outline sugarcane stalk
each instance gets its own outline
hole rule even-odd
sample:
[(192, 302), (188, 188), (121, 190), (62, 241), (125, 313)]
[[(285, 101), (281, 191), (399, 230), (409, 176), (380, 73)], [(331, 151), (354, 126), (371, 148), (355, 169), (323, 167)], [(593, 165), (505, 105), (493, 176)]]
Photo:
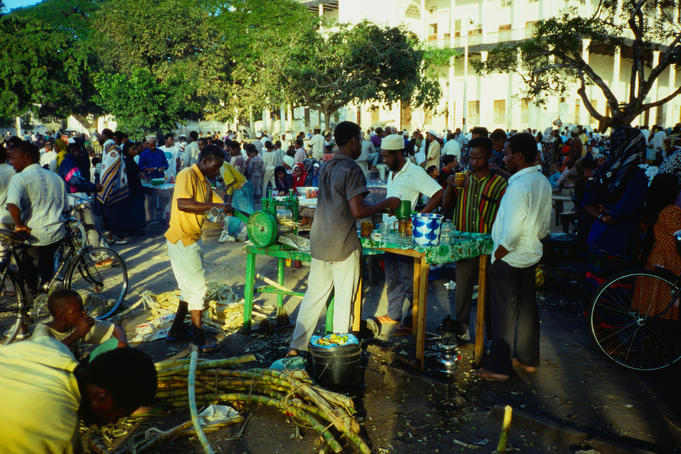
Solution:
[[(220, 359), (218, 360), (202, 360), (197, 363), (197, 370), (214, 369), (236, 365), (248, 362), (254, 362), (256, 359), (254, 355), (246, 355), (238, 357)], [(160, 362), (155, 364), (158, 375), (165, 376), (180, 373), (186, 373), (189, 368), (189, 361), (184, 359), (180, 360), (176, 360)]]
[(200, 421), (198, 415), (195, 394), (195, 379), (198, 356), (198, 348), (196, 345), (192, 345), (192, 351), (190, 356), (190, 360), (188, 380), (188, 396), (191, 419), (198, 438), (206, 454), (215, 454), (205, 434), (202, 430)]
[(505, 453), (506, 449), (508, 434), (509, 433), (512, 416), (512, 407), (508, 405), (504, 409), (504, 415), (502, 424), (502, 428), (497, 448), (497, 453), (501, 454)]
[(300, 409), (288, 407), (283, 403), (271, 398), (264, 396), (251, 395), (245, 394), (233, 393), (231, 394), (221, 394), (218, 400), (225, 401), (239, 401), (263, 404), (275, 407), (285, 412), (289, 412), (294, 416), (304, 421), (315, 429), (319, 433), (320, 433), (329, 447), (334, 453), (338, 454), (342, 451), (342, 447), (335, 439), (332, 434), (313, 417)]

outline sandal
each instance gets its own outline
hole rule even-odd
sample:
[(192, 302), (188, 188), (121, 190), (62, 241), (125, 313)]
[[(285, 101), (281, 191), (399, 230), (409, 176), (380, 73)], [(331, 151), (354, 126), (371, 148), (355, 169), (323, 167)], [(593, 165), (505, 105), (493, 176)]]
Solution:
[(216, 343), (207, 343), (200, 346), (198, 346), (199, 352), (203, 354), (206, 354), (215, 352), (219, 349), (219, 345)]

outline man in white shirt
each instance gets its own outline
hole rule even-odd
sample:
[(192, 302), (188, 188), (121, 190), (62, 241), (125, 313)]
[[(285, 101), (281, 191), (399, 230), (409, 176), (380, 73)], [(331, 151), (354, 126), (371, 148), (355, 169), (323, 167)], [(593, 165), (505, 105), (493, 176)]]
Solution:
[(264, 170), (264, 174), (262, 182), (262, 190), (261, 194), (265, 197), (267, 193), (267, 186), (271, 183), (273, 189), (275, 188), (274, 171), (279, 164), (279, 154), (274, 149), (272, 142), (269, 141), (265, 143), (266, 151), (262, 154), (262, 158)]
[[(7, 153), (4, 147), (0, 146), (0, 228), (8, 229), (13, 229), (13, 221), (5, 207), (6, 206), (7, 192), (10, 180), (16, 172), (12, 166), (7, 161)], [(4, 242), (0, 242), (0, 263), (2, 263), (8, 259), (8, 245)]]
[(311, 150), (312, 158), (321, 161), (323, 156), (324, 150), (324, 144), (325, 140), (323, 134), (322, 136), (319, 128), (315, 128), (314, 131), (315, 135), (309, 141), (312, 148)]
[(461, 160), (461, 148), (459, 143), (456, 139), (455, 133), (449, 133), (447, 136), (447, 140), (442, 150), (442, 155), (451, 155), (455, 156), (457, 161), (460, 162)]
[(653, 135), (652, 140), (651, 138), (652, 145), (656, 152), (661, 152), (664, 147), (664, 142), (667, 136), (662, 127), (658, 126), (656, 127), (657, 131)]
[(54, 268), (54, 254), (65, 233), (62, 216), (67, 206), (66, 187), (60, 175), (42, 168), (38, 165), (39, 151), (37, 147), (27, 142), (22, 142), (9, 148), (9, 158), (16, 172), (10, 181), (6, 198), (6, 208), (11, 216), (15, 226), (15, 232), (23, 232), (28, 236), (30, 245), (25, 252), (25, 256), (20, 265), (20, 271), (26, 278), (29, 289), (34, 295), (38, 290), (39, 279), (44, 283), (51, 279)]
[(185, 159), (186, 167), (190, 167), (193, 165), (198, 163), (198, 157), (200, 152), (198, 140), (198, 131), (190, 131), (187, 145), (185, 147)]
[(536, 164), (537, 151), (535, 139), (528, 133), (513, 135), (506, 144), (504, 161), (508, 169), (512, 173), (492, 229), (494, 245), (489, 273), (490, 315), (492, 326), (493, 341), (486, 365), (477, 372), (478, 377), (501, 381), (509, 378), (514, 362), (527, 372), (533, 372), (539, 364), (539, 322), (535, 291), (535, 269), (542, 256), (542, 239), (549, 234), (551, 213), (551, 185)]
[(169, 165), (169, 166), (165, 173), (166, 179), (174, 178), (181, 169), (184, 168), (182, 160), (184, 156), (179, 146), (175, 142), (174, 136), (171, 132), (165, 135), (165, 145), (158, 148), (164, 152)]
[(296, 148), (295, 151), (294, 160), (294, 164), (303, 164), (303, 162), (307, 157), (307, 155), (303, 145), (303, 140), (301, 139), (297, 139), (295, 143)]
[[(416, 207), (419, 195), (423, 194), (431, 199), (420, 212), (429, 213), (440, 205), (443, 192), (438, 182), (430, 177), (423, 168), (407, 160), (404, 155), (404, 141), (402, 135), (391, 135), (383, 138), (381, 145), (381, 154), (384, 162), (391, 171), (388, 177), (386, 197), (396, 197), (402, 200), (409, 200), (413, 211)], [(384, 257), (388, 304), (388, 314), (376, 318), (382, 325), (382, 332), (393, 329), (403, 318), (403, 307), (406, 307), (408, 313), (413, 297), (413, 262), (411, 258), (396, 254), (386, 253)], [(396, 221), (395, 217), (384, 214), (383, 219), (384, 223), (391, 225)], [(411, 324), (406, 322), (401, 330), (408, 332)]]
[(53, 172), (57, 171), (56, 159), (57, 161), (57, 153), (54, 149), (54, 143), (50, 141), (45, 143), (45, 147), (40, 151), (40, 158), (39, 163), (41, 167), (46, 168)]

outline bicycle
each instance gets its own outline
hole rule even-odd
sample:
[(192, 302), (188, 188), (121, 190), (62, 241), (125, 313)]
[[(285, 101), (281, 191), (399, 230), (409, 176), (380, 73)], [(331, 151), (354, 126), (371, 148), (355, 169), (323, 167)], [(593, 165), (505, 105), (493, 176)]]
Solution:
[[(668, 270), (659, 267), (654, 270), (634, 270), (621, 273), (601, 285), (595, 294), (590, 315), (590, 325), (592, 337), (599, 348), (609, 359), (622, 366), (636, 371), (650, 371), (661, 370), (674, 364), (681, 359), (681, 321), (678, 314), (678, 304), (681, 299), (681, 275), (676, 275)], [(677, 250), (681, 255), (681, 230), (674, 234)]]
[[(87, 314), (98, 319), (105, 319), (113, 315), (123, 302), (128, 289), (128, 279), (126, 266), (120, 256), (114, 251), (108, 248), (86, 246), (81, 248), (68, 228), (56, 254), (56, 265), (53, 277), (42, 289), (45, 294), (59, 287), (65, 287), (76, 291), (81, 295)], [(43, 304), (39, 304), (29, 290), (19, 268), (23, 250), (28, 247), (27, 236), (8, 230), (0, 229), (0, 239), (9, 246), (9, 258), (0, 266), (0, 345), (12, 342), (20, 332), (26, 332), (31, 324), (40, 322), (48, 316), (44, 297)]]
[(91, 219), (89, 224), (86, 220), (94, 217), (91, 213), (92, 202), (89, 197), (84, 197), (78, 194), (71, 193), (67, 195), (71, 211), (68, 217), (66, 226), (71, 232), (77, 242), (81, 247), (88, 246), (98, 246), (89, 238), (93, 231), (99, 239), (99, 246), (109, 248), (110, 246), (105, 235), (104, 235), (94, 219)]

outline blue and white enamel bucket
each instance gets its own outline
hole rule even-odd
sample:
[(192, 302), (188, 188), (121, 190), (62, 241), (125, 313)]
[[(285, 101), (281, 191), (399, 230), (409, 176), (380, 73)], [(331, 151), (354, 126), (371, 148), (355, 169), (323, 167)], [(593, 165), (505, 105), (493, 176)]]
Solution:
[(411, 215), (412, 225), (412, 239), (415, 244), (422, 246), (431, 246), (439, 244), (439, 238), (443, 216), (438, 214), (428, 213), (414, 213)]

